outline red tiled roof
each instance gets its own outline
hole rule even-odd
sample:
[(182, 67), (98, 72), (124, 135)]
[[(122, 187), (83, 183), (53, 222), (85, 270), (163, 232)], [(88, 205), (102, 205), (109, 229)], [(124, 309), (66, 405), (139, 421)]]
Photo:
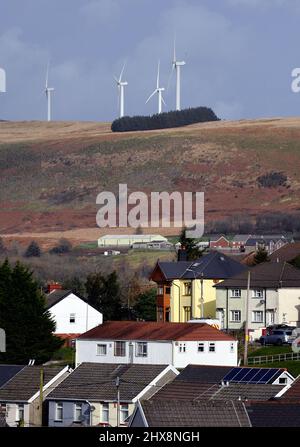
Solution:
[(126, 321), (114, 321), (110, 322), (106, 322), (87, 332), (78, 337), (80, 339), (101, 339), (105, 340), (109, 339), (120, 340), (150, 340), (195, 341), (234, 341), (235, 339), (225, 333), (218, 330), (207, 324), (201, 323), (168, 323), (148, 322)]
[(291, 385), (286, 392), (282, 395), (281, 399), (284, 400), (297, 400), (300, 404), (300, 375)]

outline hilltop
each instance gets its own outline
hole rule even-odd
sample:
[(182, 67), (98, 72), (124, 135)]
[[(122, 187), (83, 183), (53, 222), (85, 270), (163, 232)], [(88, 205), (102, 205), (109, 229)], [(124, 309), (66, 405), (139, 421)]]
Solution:
[[(300, 118), (279, 118), (259, 120), (223, 121), (197, 124), (181, 128), (142, 132), (111, 133), (110, 123), (82, 122), (0, 122), (0, 175), (1, 180), (0, 209), (0, 234), (13, 239), (17, 235), (27, 238), (55, 239), (63, 236), (80, 241), (91, 241), (107, 231), (96, 227), (95, 219), (97, 208), (95, 201), (98, 193), (102, 191), (117, 191), (118, 183), (127, 183), (131, 191), (205, 191), (206, 221), (216, 221), (228, 216), (244, 214), (251, 217), (267, 212), (296, 212), (300, 210)], [(286, 184), (271, 188), (260, 185), (257, 179), (271, 172), (282, 172), (287, 178)], [(160, 232), (175, 234), (174, 228)]]

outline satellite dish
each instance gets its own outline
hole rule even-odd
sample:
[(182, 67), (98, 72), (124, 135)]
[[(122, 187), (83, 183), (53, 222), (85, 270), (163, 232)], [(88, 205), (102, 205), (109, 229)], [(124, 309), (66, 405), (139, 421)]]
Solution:
[(300, 351), (300, 336), (299, 336), (293, 341), (292, 346), (292, 351), (295, 353), (299, 353)]
[(5, 93), (6, 91), (6, 74), (4, 69), (0, 68), (0, 92)]

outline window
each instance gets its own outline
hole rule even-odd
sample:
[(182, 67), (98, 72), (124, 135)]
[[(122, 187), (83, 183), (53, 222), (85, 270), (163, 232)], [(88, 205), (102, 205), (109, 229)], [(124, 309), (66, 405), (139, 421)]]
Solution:
[(24, 404), (18, 404), (17, 406), (16, 417), (16, 421), (24, 421)]
[(241, 311), (239, 310), (233, 310), (231, 311), (230, 312), (230, 321), (233, 322), (241, 322)]
[(158, 295), (163, 295), (163, 287), (161, 286), (158, 287), (158, 293), (157, 291)]
[(263, 321), (263, 311), (253, 311), (252, 314), (252, 322), (257, 323), (262, 323)]
[(186, 322), (190, 320), (191, 318), (191, 307), (189, 306), (184, 306), (184, 321)]
[(82, 418), (82, 404), (75, 404), (74, 407), (74, 421), (77, 422), (81, 422)]
[(114, 354), (115, 356), (124, 357), (126, 356), (126, 342), (122, 341), (116, 341), (114, 345)]
[(215, 352), (215, 343), (214, 342), (210, 342), (209, 345), (209, 352)]
[(241, 298), (241, 289), (232, 289), (231, 292), (231, 298)]
[(285, 377), (280, 377), (279, 380), (279, 384), (283, 384), (281, 385), (286, 384), (287, 384), (287, 378)]
[(100, 356), (105, 356), (107, 353), (107, 345), (105, 344), (97, 344), (97, 355)]
[(185, 282), (184, 285), (184, 295), (191, 295), (191, 282)]
[(232, 341), (230, 344), (230, 353), (234, 353), (234, 344)]
[(104, 423), (108, 424), (109, 422), (109, 404), (107, 403), (103, 403), (101, 407), (101, 422)]
[(136, 345), (136, 356), (139, 357), (147, 357), (147, 342), (137, 342)]
[(182, 353), (186, 352), (186, 343), (179, 343), (179, 352)]
[(70, 321), (69, 319), (70, 323), (75, 323), (75, 313), (71, 313), (70, 316)]
[(168, 294), (172, 293), (171, 292), (171, 288), (170, 287), (166, 287), (165, 293)]
[(157, 321), (163, 321), (164, 317), (164, 311), (163, 307), (157, 307)]
[(55, 420), (60, 421), (64, 420), (63, 419), (63, 404), (62, 402), (58, 402), (57, 404), (56, 402)]
[(256, 289), (252, 291), (252, 298), (254, 298), (263, 299), (264, 297), (263, 289)]
[(120, 423), (123, 424), (125, 423), (125, 421), (129, 416), (129, 411), (128, 404), (121, 404), (120, 407)]
[(204, 352), (205, 348), (204, 343), (203, 342), (199, 342), (198, 345), (198, 352)]

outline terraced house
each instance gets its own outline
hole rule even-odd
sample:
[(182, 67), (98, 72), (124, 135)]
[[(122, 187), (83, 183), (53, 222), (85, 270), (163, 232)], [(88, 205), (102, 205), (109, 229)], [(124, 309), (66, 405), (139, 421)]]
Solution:
[(157, 321), (162, 322), (186, 322), (193, 318), (216, 317), (216, 289), (213, 287), (221, 281), (229, 278), (245, 270), (245, 266), (225, 255), (216, 251), (213, 251), (195, 261), (163, 262), (158, 261), (149, 279), (157, 283)]

